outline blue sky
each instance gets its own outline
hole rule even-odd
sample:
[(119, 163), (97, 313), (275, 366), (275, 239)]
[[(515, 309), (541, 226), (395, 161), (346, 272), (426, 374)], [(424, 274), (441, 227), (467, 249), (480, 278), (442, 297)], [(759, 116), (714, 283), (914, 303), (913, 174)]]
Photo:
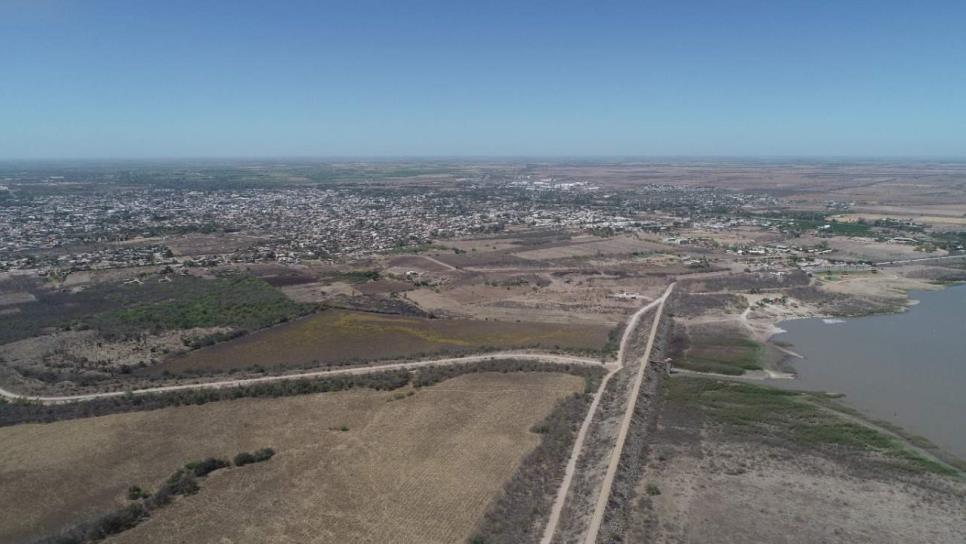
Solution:
[(966, 157), (966, 2), (814, 1), (537, 2), (285, 1), (0, 0), (0, 158), (266, 157), (271, 156), (779, 156)]

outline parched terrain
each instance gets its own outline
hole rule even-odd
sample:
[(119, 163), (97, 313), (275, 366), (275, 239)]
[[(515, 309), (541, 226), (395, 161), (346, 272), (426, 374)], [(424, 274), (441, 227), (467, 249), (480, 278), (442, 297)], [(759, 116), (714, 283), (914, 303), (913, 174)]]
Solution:
[(455, 353), (486, 349), (523, 348), (535, 347), (590, 351), (602, 350), (608, 340), (609, 327), (536, 323), (523, 323), (471, 320), (447, 320), (336, 310), (332, 310), (167, 360), (155, 369), (179, 373), (189, 369), (225, 369), (250, 367), (295, 366), (407, 357), (443, 353)]
[(790, 544), (875, 542), (902, 544), (963, 542), (966, 537), (966, 521), (961, 514), (966, 492), (959, 470), (938, 461), (888, 433), (838, 413), (834, 403), (820, 396), (702, 378), (674, 377), (666, 381), (665, 397), (649, 445), (641, 457), (642, 470), (618, 537), (602, 535), (602, 542), (704, 543), (786, 543)]
[(237, 452), (272, 447), (278, 453), (268, 462), (218, 471), (205, 478), (200, 491), (153, 513), (147, 521), (108, 542), (407, 542), (420, 543), (464, 541), (473, 533), (490, 503), (511, 476), (524, 455), (541, 441), (533, 430), (563, 398), (584, 388), (581, 378), (551, 373), (469, 374), (418, 390), (408, 397), (404, 392), (354, 391), (272, 399), (245, 399), (45, 424), (0, 428), (0, 542), (23, 542), (122, 506), (130, 484), (151, 491), (183, 463), (209, 456), (231, 459)]

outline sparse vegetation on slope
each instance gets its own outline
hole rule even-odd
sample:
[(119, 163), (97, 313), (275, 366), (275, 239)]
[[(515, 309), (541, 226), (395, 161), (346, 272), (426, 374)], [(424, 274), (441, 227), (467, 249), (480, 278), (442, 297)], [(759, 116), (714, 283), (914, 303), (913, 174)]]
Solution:
[[(169, 476), (159, 487), (155, 494), (149, 494), (136, 485), (129, 487), (127, 498), (134, 503), (89, 521), (78, 524), (55, 535), (36, 540), (34, 544), (92, 544), (131, 529), (150, 517), (152, 512), (169, 504), (177, 497), (192, 495), (200, 491), (197, 479), (207, 477), (211, 472), (232, 466), (228, 461), (210, 457), (199, 461), (189, 462)], [(240, 454), (253, 457), (252, 462), (266, 461), (275, 453), (269, 447), (255, 453), (256, 457), (244, 452)], [(240, 466), (248, 463), (234, 463)]]
[[(583, 389), (582, 379), (553, 372), (525, 373), (475, 373), (419, 389), (411, 396), (389, 402), (394, 393), (358, 390), (280, 398), (245, 399), (53, 423), (0, 428), (0, 472), (23, 474), (0, 488), (0, 502), (7, 508), (0, 518), (0, 541), (23, 542), (126, 505), (128, 489), (133, 483), (152, 493), (184, 459), (231, 459), (239, 452), (255, 453), (267, 443), (280, 452), (265, 463), (220, 470), (199, 481), (200, 493), (152, 513), (149, 521), (110, 539), (117, 544), (233, 541), (239, 544), (285, 541), (291, 534), (311, 534), (330, 542), (390, 542), (419, 544), (463, 542), (472, 535), (486, 510), (527, 454), (539, 445), (543, 435), (534, 432), (558, 403)], [(60, 461), (51, 467), (51, 455)]]
[(668, 382), (667, 397), (670, 402), (688, 402), (699, 408), (702, 413), (733, 431), (758, 437), (790, 441), (796, 444), (831, 452), (844, 453), (850, 451), (879, 453), (883, 462), (895, 468), (912, 471), (922, 471), (950, 475), (958, 471), (920, 455), (906, 447), (899, 440), (868, 427), (857, 424), (822, 410), (810, 401), (816, 394), (784, 390), (763, 386), (701, 378), (676, 377)]

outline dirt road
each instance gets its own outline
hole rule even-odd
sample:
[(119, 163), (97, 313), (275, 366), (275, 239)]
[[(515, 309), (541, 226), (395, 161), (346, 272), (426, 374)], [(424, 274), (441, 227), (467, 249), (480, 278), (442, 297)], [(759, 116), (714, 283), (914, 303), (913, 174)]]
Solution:
[[(665, 302), (676, 284), (671, 283), (661, 298), (657, 300), (658, 304), (644, 352), (640, 360), (640, 368), (632, 389), (617, 438), (603, 482), (595, 509), (590, 521), (588, 531), (584, 540), (585, 544), (595, 544), (609, 499), (623, 449), (630, 427), (637, 400), (658, 329)], [(622, 340), (622, 348), (621, 355), (624, 356)], [(627, 331), (625, 331), (625, 341), (627, 336)], [(623, 364), (623, 359), (618, 360)], [(636, 313), (634, 317), (640, 317)]]
[(187, 390), (193, 390), (227, 388), (263, 383), (334, 376), (369, 374), (402, 369), (416, 369), (429, 366), (467, 364), (489, 360), (525, 360), (564, 365), (571, 364), (594, 366), (603, 366), (599, 360), (581, 357), (544, 353), (504, 351), (471, 356), (426, 360), (365, 367), (355, 367), (252, 378), (154, 387), (128, 391), (119, 391), (63, 396), (37, 396), (20, 394), (0, 388), (0, 396), (7, 399), (53, 404), (77, 402), (128, 395), (139, 395)]
[[(541, 544), (550, 544), (559, 524), (561, 514), (575, 474), (577, 462), (582, 451), (586, 436), (598, 407), (601, 398), (611, 377), (624, 365), (628, 345), (643, 315), (658, 305), (658, 318), (654, 320), (645, 355), (645, 365), (656, 331), (656, 327), (665, 301), (670, 294), (675, 284), (671, 284), (662, 296), (641, 308), (633, 314), (626, 327), (621, 339), (617, 360), (617, 365), (611, 369), (601, 382), (586, 416), (577, 435), (569, 461), (565, 471), (565, 475), (554, 501), (550, 516), (541, 540)], [(623, 438), (619, 438), (620, 448), (623, 443)], [(609, 486), (606, 487), (609, 496)], [(643, 376), (643, 364), (641, 374)]]

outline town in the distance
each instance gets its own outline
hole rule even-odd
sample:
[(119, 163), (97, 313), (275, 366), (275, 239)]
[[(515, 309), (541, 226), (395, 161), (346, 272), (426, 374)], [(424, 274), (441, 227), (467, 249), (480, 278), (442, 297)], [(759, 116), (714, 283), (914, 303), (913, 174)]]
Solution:
[(718, 542), (955, 542), (964, 536), (966, 441), (962, 328), (966, 270), (966, 162), (851, 160), (198, 160), (0, 161), (0, 485), (0, 542), (471, 542), (475, 543)]

